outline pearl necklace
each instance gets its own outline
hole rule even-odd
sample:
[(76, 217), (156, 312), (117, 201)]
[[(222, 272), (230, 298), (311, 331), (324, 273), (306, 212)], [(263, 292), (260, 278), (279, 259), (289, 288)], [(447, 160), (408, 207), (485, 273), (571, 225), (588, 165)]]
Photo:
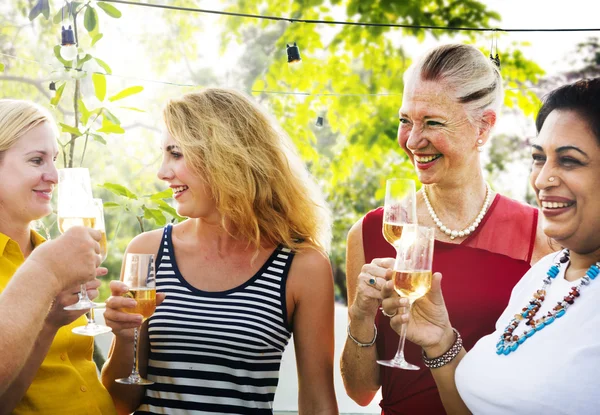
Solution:
[(428, 198), (426, 186), (423, 186), (423, 194), (425, 203), (431, 217), (438, 228), (453, 240), (457, 237), (461, 238), (474, 232), (479, 225), (485, 215), (490, 204), (491, 190), (488, 183), (486, 183), (486, 195), (483, 206), (475, 220), (471, 224), (471, 225), (460, 231), (447, 228), (441, 221), (436, 214)]
[[(564, 249), (562, 257), (547, 271), (547, 276), (543, 281), (543, 286), (533, 294), (533, 297), (525, 307), (515, 315), (503, 332), (496, 346), (496, 353), (499, 355), (507, 355), (513, 352), (529, 338), (564, 315), (568, 307), (573, 305), (576, 299), (580, 296), (581, 290), (592, 282), (600, 273), (600, 261), (592, 265), (587, 271), (585, 276), (581, 278), (579, 283), (573, 286), (567, 296), (545, 315), (535, 318), (545, 299), (547, 289), (559, 273), (561, 265), (569, 262), (569, 251)], [(520, 336), (514, 334), (515, 330), (523, 319), (528, 327)]]

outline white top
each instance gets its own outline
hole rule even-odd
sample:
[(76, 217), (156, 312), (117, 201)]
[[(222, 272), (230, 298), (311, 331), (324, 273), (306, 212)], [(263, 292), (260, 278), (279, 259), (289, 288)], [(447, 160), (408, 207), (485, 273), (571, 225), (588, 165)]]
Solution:
[[(489, 415), (498, 414), (575, 414), (580, 415), (600, 413), (600, 391), (597, 386), (600, 375), (600, 277), (581, 289), (581, 295), (566, 311), (565, 315), (536, 333), (508, 355), (496, 355), (496, 347), (501, 335), (514, 316), (528, 305), (535, 291), (541, 288), (547, 271), (561, 254), (553, 253), (543, 258), (530, 269), (513, 289), (508, 306), (496, 323), (496, 330), (493, 334), (483, 337), (463, 359), (456, 370), (455, 380), (460, 395), (472, 413)], [(565, 264), (547, 289), (546, 298), (536, 316), (543, 316), (569, 293), (570, 288), (579, 284), (579, 280), (571, 282), (564, 280)], [(513, 333), (520, 336), (527, 327), (524, 319)], [(473, 310), (473, 318), (477, 318), (477, 310)]]

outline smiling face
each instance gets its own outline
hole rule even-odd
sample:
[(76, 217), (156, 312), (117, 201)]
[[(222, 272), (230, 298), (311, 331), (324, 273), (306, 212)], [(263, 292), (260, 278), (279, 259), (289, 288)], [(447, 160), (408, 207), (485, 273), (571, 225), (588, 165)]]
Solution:
[(4, 153), (0, 162), (0, 214), (2, 220), (17, 224), (28, 225), (31, 221), (39, 219), (52, 213), (51, 200), (53, 190), (58, 181), (58, 173), (54, 163), (58, 153), (58, 148), (55, 133), (48, 122), (43, 122), (30, 130), (19, 138), (14, 145)]
[(398, 141), (415, 167), (420, 181), (424, 184), (440, 183), (445, 180), (458, 181), (463, 177), (471, 173), (478, 165), (477, 140), (481, 138), (487, 141), (487, 134), (482, 135), (479, 129), (469, 121), (464, 107), (449, 94), (443, 84), (438, 82), (417, 80), (413, 79), (405, 85), (402, 106), (399, 112), (400, 125), (398, 131)]
[(600, 203), (600, 193), (598, 189), (598, 180), (600, 176), (600, 147), (597, 137), (592, 133), (586, 120), (576, 112), (565, 110), (554, 110), (547, 117), (539, 134), (532, 147), (533, 166), (530, 179), (543, 215), (543, 228), (546, 235), (554, 239), (563, 246), (582, 254), (597, 250), (600, 245), (600, 216), (598, 210)]
[(179, 215), (191, 218), (201, 218), (208, 219), (212, 222), (218, 220), (220, 217), (216, 209), (216, 204), (211, 190), (204, 178), (192, 171), (185, 162), (183, 154), (177, 143), (167, 134), (163, 142), (163, 160), (160, 168), (157, 174), (158, 178), (169, 183), (169, 187), (173, 189), (173, 197), (177, 203), (176, 210)]

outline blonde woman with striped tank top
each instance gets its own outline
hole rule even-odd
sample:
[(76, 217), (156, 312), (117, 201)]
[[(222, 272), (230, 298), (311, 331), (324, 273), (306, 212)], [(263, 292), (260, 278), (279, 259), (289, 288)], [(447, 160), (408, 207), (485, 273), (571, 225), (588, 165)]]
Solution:
[(333, 276), (326, 253), (329, 234), (329, 215), (324, 202), (288, 138), (251, 99), (233, 90), (210, 88), (169, 101), (164, 111), (166, 131), (163, 147), (163, 161), (157, 176), (172, 188), (178, 214), (190, 218), (184, 222), (139, 235), (128, 246), (127, 253), (156, 253), (157, 308), (141, 335), (141, 373), (156, 383), (144, 387), (117, 384), (114, 380), (127, 376), (133, 361), (133, 328), (141, 325), (141, 316), (121, 312), (133, 302), (121, 296), (126, 289), (122, 282), (111, 282), (112, 297), (107, 301), (105, 317), (115, 336), (110, 355), (102, 374), (102, 381), (111, 394), (120, 413), (235, 413), (272, 414), (282, 354), (293, 332), (298, 369), (300, 413), (338, 414), (333, 384), (334, 329)]

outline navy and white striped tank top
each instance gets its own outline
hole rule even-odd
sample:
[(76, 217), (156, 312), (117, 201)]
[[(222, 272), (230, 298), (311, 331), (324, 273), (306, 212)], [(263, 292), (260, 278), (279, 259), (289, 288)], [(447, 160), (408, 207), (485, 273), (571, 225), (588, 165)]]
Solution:
[(148, 378), (156, 383), (147, 387), (142, 404), (134, 414), (197, 414), (202, 413), (271, 414), (283, 351), (292, 335), (287, 319), (285, 286), (288, 272), (294, 255), (289, 249), (279, 246), (255, 275), (242, 285), (224, 292), (205, 292), (191, 286), (180, 273), (175, 259), (171, 235), (173, 226), (166, 225), (156, 261), (156, 277), (157, 291), (167, 293), (166, 298), (149, 320), (149, 347)]

